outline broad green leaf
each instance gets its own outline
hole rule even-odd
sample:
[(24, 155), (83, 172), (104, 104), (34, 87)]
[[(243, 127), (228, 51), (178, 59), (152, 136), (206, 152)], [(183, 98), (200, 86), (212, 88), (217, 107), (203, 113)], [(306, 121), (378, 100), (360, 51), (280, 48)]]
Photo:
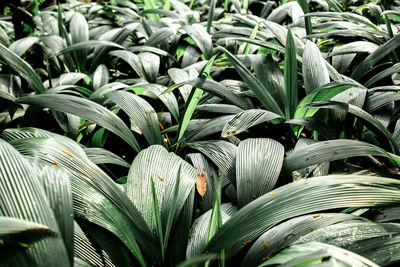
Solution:
[(46, 90), (40, 78), (32, 67), (25, 61), (16, 54), (2, 44), (0, 44), (0, 62), (9, 66), (21, 75), (28, 83), (36, 93), (42, 93)]
[(139, 77), (145, 77), (145, 74), (141, 63), (139, 57), (135, 54), (129, 51), (125, 50), (115, 50), (109, 53), (112, 57), (113, 56), (117, 57), (129, 64), (132, 69), (136, 72)]
[[(114, 48), (123, 49), (124, 47), (116, 43), (108, 41), (100, 40), (85, 40), (87, 41), (82, 41), (74, 44), (58, 52), (56, 55), (57, 56), (73, 52), (77, 53), (81, 53), (82, 52), (87, 53), (89, 49), (91, 49), (99, 47), (110, 47)], [(82, 60), (82, 62), (84, 61), (86, 60)]]
[(198, 140), (215, 133), (221, 132), (225, 125), (231, 120), (232, 120), (234, 115), (224, 115), (226, 116), (222, 116), (211, 119), (206, 119), (206, 121), (195, 125), (199, 125), (198, 126), (192, 129), (186, 131), (180, 142), (193, 142)]
[[(75, 12), (71, 19), (69, 26), (70, 33), (71, 37), (71, 44), (78, 44), (76, 43), (84, 42), (89, 40), (89, 27), (87, 22), (84, 16), (79, 12)], [(75, 52), (77, 62), (75, 62), (79, 70), (83, 72), (85, 69), (88, 51), (87, 48), (82, 47), (84, 48), (78, 48)]]
[(319, 110), (315, 109), (309, 109), (304, 107), (305, 105), (313, 102), (322, 101), (327, 101), (342, 92), (343, 92), (352, 87), (357, 86), (356, 84), (345, 82), (333, 82), (323, 87), (324, 88), (308, 95), (301, 100), (298, 105), (293, 118), (302, 118), (311, 117)]
[(305, 16), (320, 17), (337, 18), (352, 22), (357, 24), (360, 23), (365, 25), (375, 31), (375, 33), (385, 34), (385, 32), (381, 31), (378, 26), (374, 24), (366, 17), (353, 12), (352, 13), (348, 12), (315, 12), (311, 13), (305, 14)]
[(75, 224), (75, 231), (78, 232), (74, 238), (75, 244), (75, 255), (82, 258), (96, 266), (100, 265), (104, 265), (108, 266), (112, 265), (119, 266), (128, 266), (137, 265), (138, 263), (131, 255), (128, 249), (120, 239), (112, 233), (95, 224), (82, 220), (78, 220), (80, 225)]
[(387, 77), (391, 76), (396, 73), (400, 73), (400, 63), (398, 63), (380, 72), (374, 76), (369, 79), (365, 84), (366, 87), (370, 87), (370, 86)]
[(355, 266), (378, 267), (378, 265), (368, 259), (344, 249), (323, 243), (315, 242), (310, 242), (290, 247), (282, 252), (259, 266), (282, 265), (290, 267), (293, 266), (307, 266), (315, 264), (325, 264), (329, 266), (335, 265), (350, 267)]
[(392, 136), (384, 126), (376, 119), (372, 115), (360, 108), (354, 105), (350, 104), (333, 101), (328, 102), (315, 102), (307, 105), (307, 107), (326, 108), (338, 110), (348, 112), (354, 115), (363, 121), (370, 130), (379, 134), (386, 137), (387, 140), (391, 147), (393, 152), (398, 155), (400, 152), (399, 148)]
[[(145, 7), (145, 9), (156, 9), (155, 1), (153, 0), (143, 0)], [(160, 22), (160, 18), (158, 14), (149, 14), (148, 17), (157, 22)]]
[[(143, 95), (156, 99), (158, 98), (165, 106), (170, 112), (173, 117), (176, 121), (179, 121), (179, 116), (180, 118), (179, 111), (178, 102), (174, 94), (172, 93), (163, 93), (167, 87), (157, 84), (140, 83), (132, 87), (133, 91), (135, 91), (135, 93), (139, 95)], [(135, 89), (139, 89), (136, 92)]]
[(109, 82), (109, 71), (106, 65), (102, 64), (98, 66), (93, 74), (93, 88), (96, 90), (103, 86)]
[[(259, 28), (260, 23), (257, 23), (255, 27), (254, 27), (252, 32), (249, 38), (250, 39), (255, 39), (257, 32)], [(244, 49), (243, 54), (247, 54), (249, 53), (251, 48), (251, 44), (249, 43), (247, 43)]]
[[(140, 24), (136, 22), (134, 23), (130, 23), (125, 26), (122, 28), (116, 28), (109, 31), (108, 31), (99, 37), (99, 40), (104, 41), (109, 41), (121, 45), (126, 39)], [(91, 64), (90, 71), (93, 72), (101, 63), (105, 61), (105, 57), (106, 59), (107, 57), (108, 52), (112, 49), (109, 47), (97, 47), (94, 51), (94, 56)]]
[(47, 131), (33, 128), (25, 128), (23, 129), (8, 129), (3, 133), (3, 137), (10, 141), (20, 152), (31, 157), (36, 158), (54, 165), (62, 167), (70, 173), (71, 185), (74, 201), (74, 211), (75, 215), (98, 225), (115, 234), (129, 249), (142, 265), (143, 261), (142, 251), (139, 249), (137, 241), (145, 254), (155, 258), (159, 257), (155, 249), (155, 245), (150, 233), (140, 213), (128, 198), (108, 175), (88, 159), (80, 146), (70, 139)]
[[(189, 75), (190, 77), (190, 72), (189, 74), (185, 71), (181, 69), (175, 68), (169, 68), (168, 70), (168, 74), (171, 78), (175, 84), (177, 84), (190, 80)], [(179, 87), (179, 89), (180, 93), (185, 102), (186, 102), (189, 96), (192, 89), (192, 86), (188, 85), (183, 85)], [(197, 73), (196, 78), (198, 75)]]
[(264, 106), (264, 107), (277, 114), (282, 116), (284, 115), (281, 109), (276, 101), (268, 91), (261, 83), (256, 77), (254, 77), (244, 64), (240, 61), (236, 57), (223, 47), (218, 47), (223, 51), (244, 81), (249, 87), (250, 90), (258, 97), (260, 101)]
[(236, 157), (236, 181), (238, 206), (242, 207), (253, 200), (265, 194), (274, 188), (276, 183), (282, 166), (284, 155), (284, 147), (278, 142), (274, 140), (265, 138), (250, 139), (250, 138), (241, 142), (238, 147), (238, 151)]
[(38, 178), (42, 184), (48, 200), (53, 211), (59, 227), (61, 235), (64, 241), (64, 243), (69, 255), (70, 263), (73, 259), (73, 211), (72, 194), (70, 182), (70, 178), (67, 172), (53, 166), (47, 166), (44, 164), (38, 164), (34, 167), (37, 173)]
[(216, 0), (211, 0), (209, 6), (208, 16), (207, 23), (207, 28), (206, 26), (207, 33), (211, 34), (211, 29), (214, 18), (215, 8), (216, 10), (216, 5), (218, 1)]
[(329, 57), (340, 55), (356, 53), (371, 53), (380, 46), (376, 44), (371, 42), (363, 41), (356, 41), (354, 42), (347, 43), (345, 44), (340, 46), (336, 46), (334, 50), (330, 53)]
[(198, 47), (203, 53), (206, 58), (211, 60), (212, 55), (213, 57), (214, 51), (211, 36), (201, 24), (194, 24), (192, 25), (183, 27), (183, 30), (191, 37)]
[(222, 175), (226, 177), (234, 184), (236, 183), (235, 174), (235, 166), (236, 162), (235, 160), (238, 148), (234, 144), (224, 141), (196, 141), (198, 142), (188, 143), (188, 146), (201, 152), (206, 156), (218, 167), (222, 174)]
[(207, 190), (204, 196), (199, 200), (200, 208), (201, 212), (203, 213), (207, 211), (212, 208), (212, 204), (218, 177), (218, 173), (216, 169), (213, 164), (208, 161), (205, 156), (200, 153), (191, 153), (187, 155), (192, 163), (197, 174), (197, 175), (204, 174), (206, 179), (207, 185)]
[(40, 95), (28, 96), (20, 98), (15, 102), (19, 103), (23, 103), (32, 105), (36, 105), (49, 108), (54, 110), (72, 114), (86, 119), (102, 126), (119, 136), (129, 144), (136, 152), (140, 151), (140, 147), (132, 133), (122, 120), (113, 113), (95, 102), (78, 97), (69, 95), (53, 94), (48, 94), (44, 95)]
[(200, 111), (208, 113), (212, 113), (231, 114), (235, 114), (239, 113), (243, 111), (244, 110), (234, 105), (226, 104), (201, 104), (203, 105), (198, 105), (195, 110), (198, 111)]
[(282, 117), (272, 112), (260, 109), (250, 109), (241, 112), (237, 114), (228, 122), (226, 124), (222, 131), (221, 136), (224, 138), (235, 135), (241, 133), (245, 131), (249, 128), (262, 123), (267, 122), (274, 119), (283, 119)]
[(37, 42), (38, 42), (39, 38), (37, 37), (29, 36), (31, 37), (26, 37), (18, 40), (14, 42), (9, 46), (9, 50), (10, 50), (16, 54), (21, 57), (25, 52)]
[(160, 58), (158, 55), (148, 52), (143, 52), (138, 55), (139, 59), (144, 71), (148, 81), (153, 83), (157, 83), (156, 82), (158, 76), (160, 65)]
[[(169, 153), (164, 147), (157, 145), (153, 145), (138, 154), (132, 164), (128, 175), (127, 186), (127, 194), (144, 218), (149, 228), (154, 232), (156, 226), (153, 215), (153, 202), (151, 198), (151, 183), (153, 182), (157, 196), (163, 230), (165, 232), (169, 215), (172, 211), (174, 221), (176, 221), (188, 197), (194, 186), (196, 177), (193, 167), (173, 153)], [(170, 209), (174, 199), (174, 189), (176, 182), (177, 174), (180, 168), (180, 181), (177, 201), (175, 210)]]
[(302, 70), (305, 90), (307, 95), (314, 92), (322, 86), (326, 84), (330, 81), (328, 70), (325, 64), (325, 61), (320, 51), (316, 45), (310, 41), (307, 41), (305, 45), (303, 56), (302, 65)]
[(398, 166), (400, 157), (389, 153), (383, 149), (374, 145), (356, 140), (341, 139), (339, 140), (330, 140), (309, 145), (303, 149), (299, 149), (286, 157), (282, 168), (284, 173), (288, 173), (311, 165), (318, 164), (323, 162), (336, 160), (351, 157), (355, 157), (372, 155), (386, 157), (395, 161)]
[(0, 239), (2, 242), (3, 246), (9, 242), (19, 242), (29, 244), (33, 243), (44, 238), (57, 236), (57, 233), (52, 229), (47, 226), (30, 221), (11, 217), (0, 216)]
[(398, 235), (399, 231), (399, 224), (389, 223), (370, 223), (348, 222), (329, 226), (307, 234), (294, 243), (299, 244), (307, 242), (313, 242), (315, 241), (337, 246), (351, 251), (365, 257), (382, 266), (386, 266), (397, 261), (398, 257), (397, 249), (399, 246), (400, 236)]
[[(189, 239), (188, 246), (186, 252), (186, 257), (189, 259), (193, 258), (198, 255), (201, 255), (204, 250), (207, 240), (207, 234), (212, 214), (212, 210), (209, 210), (194, 221), (189, 235)], [(238, 208), (231, 203), (223, 203), (220, 208), (222, 223), (223, 224), (232, 217), (231, 216), (237, 212)]]
[(282, 249), (291, 245), (302, 237), (310, 233), (318, 230), (330, 225), (334, 225), (341, 222), (356, 221), (362, 220), (363, 218), (351, 214), (333, 213), (322, 213), (320, 214), (313, 214), (297, 217), (272, 227), (258, 238), (247, 253), (243, 261), (241, 266), (257, 266), (262, 260), (273, 256), (282, 250)]
[(160, 132), (160, 128), (158, 124), (158, 118), (156, 113), (150, 104), (140, 97), (132, 93), (124, 91), (115, 91), (110, 93), (106, 93), (106, 97), (116, 104), (132, 119), (135, 124), (141, 131), (150, 145), (157, 144), (162, 144), (161, 136)]
[[(0, 205), (2, 208), (0, 211), (0, 216), (11, 217), (18, 219), (30, 221), (34, 223), (41, 224), (49, 228), (58, 233), (60, 228), (54, 214), (41, 181), (37, 178), (37, 174), (34, 168), (35, 162), (30, 163), (28, 159), (24, 157), (14, 148), (4, 140), (0, 140), (0, 174), (1, 194)], [(0, 264), (6, 266), (18, 262), (22, 264), (28, 264), (32, 266), (54, 265), (61, 266), (70, 266), (70, 262), (67, 250), (61, 237), (57, 236), (52, 238), (46, 238), (41, 240), (37, 240), (32, 244), (22, 245), (10, 247), (2, 247), (2, 253), (6, 253), (1, 257)]]
[(113, 164), (121, 166), (128, 168), (130, 168), (130, 164), (128, 163), (117, 155), (108, 150), (102, 148), (96, 147), (86, 147), (88, 148), (84, 148), (84, 151), (89, 160), (96, 164)]
[[(296, 1), (298, 2), (302, 9), (304, 13), (305, 14), (306, 14), (310, 13), (309, 6), (309, 4), (307, 0), (300, 0)], [(304, 18), (305, 22), (305, 26), (307, 35), (311, 35), (312, 33), (312, 29), (311, 18), (306, 16)]]
[(181, 86), (190, 85), (197, 88), (201, 89), (209, 93), (218, 97), (227, 102), (235, 105), (243, 109), (248, 109), (252, 106), (247, 102), (239, 95), (220, 83), (207, 78), (198, 78), (196, 79), (187, 81), (177, 85), (173, 86), (166, 90), (166, 92), (170, 92), (178, 87), (180, 88)]
[(261, 228), (271, 226), (281, 221), (298, 216), (313, 212), (330, 209), (334, 209), (348, 207), (365, 207), (398, 205), (400, 198), (399, 188), (400, 182), (396, 180), (387, 178), (376, 179), (376, 177), (351, 175), (345, 176), (322, 176), (310, 179), (306, 182), (302, 180), (285, 185), (253, 201), (242, 208), (226, 222), (208, 243), (205, 249), (211, 252), (216, 252), (223, 248), (230, 246), (232, 243)]
[(369, 68), (400, 46), (400, 34), (398, 34), (386, 42), (378, 48), (372, 53), (368, 56), (359, 64), (357, 66), (353, 71), (351, 77), (352, 78), (356, 80), (360, 80), (365, 73), (369, 70)]

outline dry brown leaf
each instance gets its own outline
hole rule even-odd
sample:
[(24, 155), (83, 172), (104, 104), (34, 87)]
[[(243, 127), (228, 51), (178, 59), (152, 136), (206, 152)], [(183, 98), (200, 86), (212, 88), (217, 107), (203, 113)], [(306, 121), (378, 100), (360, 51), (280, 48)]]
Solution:
[(205, 194), (207, 189), (207, 180), (204, 174), (205, 173), (199, 173), (200, 174), (197, 174), (196, 182), (196, 186), (197, 192), (201, 195), (199, 196), (204, 197)]

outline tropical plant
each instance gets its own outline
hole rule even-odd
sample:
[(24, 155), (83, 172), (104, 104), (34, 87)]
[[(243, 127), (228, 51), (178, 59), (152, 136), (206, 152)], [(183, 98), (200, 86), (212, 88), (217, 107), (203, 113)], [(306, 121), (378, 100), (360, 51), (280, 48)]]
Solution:
[[(2, 249), (1, 266), (221, 266), (229, 265), (254, 266), (276, 265), (303, 266), (314, 264), (357, 266), (391, 265), (400, 262), (400, 229), (398, 212), (400, 205), (400, 140), (399, 105), (400, 7), (396, 1), (351, 1), (347, 0), (247, 1), (112, 0), (90, 3), (72, 0), (57, 6), (44, 7), (41, 1), (33, 1), (28, 9), (20, 9), (30, 22), (15, 26), (15, 19), (4, 17), (0, 19), (0, 245)], [(16, 31), (20, 25), (24, 25), (24, 37)]]

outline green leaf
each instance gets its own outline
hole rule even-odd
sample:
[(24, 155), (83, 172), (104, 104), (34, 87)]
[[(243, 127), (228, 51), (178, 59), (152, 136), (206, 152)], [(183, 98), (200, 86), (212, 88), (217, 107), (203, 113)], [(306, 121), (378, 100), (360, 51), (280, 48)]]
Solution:
[(348, 89), (357, 85), (353, 83), (343, 82), (332, 82), (321, 89), (308, 95), (302, 99), (298, 105), (293, 118), (301, 118), (312, 117), (319, 109), (311, 109), (304, 107), (305, 105), (313, 102), (322, 101), (327, 101), (331, 99), (335, 96), (342, 92), (346, 91)]
[(378, 48), (372, 53), (368, 56), (359, 64), (357, 66), (353, 71), (351, 77), (352, 78), (356, 80), (360, 80), (365, 73), (369, 70), (369, 68), (400, 46), (400, 34), (398, 34), (386, 42)]
[(297, 216), (309, 213), (323, 210), (350, 207), (364, 207), (397, 205), (400, 201), (400, 181), (387, 178), (376, 179), (376, 177), (351, 175), (345, 176), (335, 176), (322, 176), (310, 179), (306, 182), (302, 180), (285, 185), (253, 201), (242, 208), (226, 222), (207, 244), (206, 249), (210, 252), (216, 252), (223, 248), (228, 247), (234, 242), (263, 227), (271, 226), (281, 221)]
[(138, 57), (145, 73), (148, 81), (151, 82), (156, 83), (160, 66), (160, 57), (157, 55), (153, 53), (147, 52), (143, 52), (138, 55)]
[(209, 34), (211, 33), (211, 29), (214, 18), (214, 16), (216, 5), (218, 1), (216, 0), (211, 0), (209, 6), (208, 17), (207, 21), (207, 25), (206, 29)]
[[(310, 13), (309, 6), (309, 4), (307, 0), (298, 0), (298, 2), (302, 9), (304, 13), (305, 14), (306, 14)], [(305, 26), (307, 35), (311, 35), (312, 33), (312, 29), (311, 18), (306, 16), (307, 17), (304, 17), (305, 22)]]
[[(88, 41), (89, 39), (89, 27), (87, 22), (84, 16), (79, 12), (75, 12), (72, 17), (70, 23), (69, 27), (71, 38), (71, 44), (76, 44), (82, 42)], [(85, 69), (86, 61), (88, 52), (87, 48), (80, 48), (75, 51), (76, 58), (77, 62), (75, 62), (79, 70), (83, 72)]]
[[(18, 151), (5, 141), (0, 139), (0, 176), (1, 194), (0, 205), (2, 208), (0, 212), (0, 216), (11, 217), (18, 219), (31, 221), (33, 223), (40, 224), (58, 233), (60, 228), (50, 204), (43, 186), (37, 175), (35, 162), (31, 162), (26, 158), (21, 155)], [(34, 242), (34, 247), (29, 244), (13, 247), (2, 247), (3, 256), (0, 260), (0, 264), (6, 266), (18, 262), (24, 265), (26, 263), (32, 266), (42, 266), (47, 264), (59, 266), (70, 266), (70, 262), (67, 250), (61, 237), (57, 236), (52, 238), (47, 238)], [(58, 177), (52, 173), (54, 178)]]
[(136, 72), (139, 77), (145, 77), (145, 74), (141, 63), (139, 57), (135, 54), (129, 51), (123, 50), (116, 50), (109, 53), (112, 57), (113, 56), (117, 57), (129, 64), (132, 69)]
[(218, 179), (218, 174), (217, 170), (211, 162), (207, 160), (205, 156), (200, 153), (191, 153), (186, 156), (188, 157), (192, 163), (197, 174), (197, 175), (204, 174), (207, 182), (207, 189), (205, 194), (199, 201), (201, 213), (205, 213), (207, 211), (212, 208), (213, 199), (215, 192), (216, 186)]
[(69, 255), (70, 262), (72, 262), (74, 253), (73, 252), (73, 211), (72, 194), (70, 182), (70, 178), (67, 172), (64, 171), (53, 166), (47, 166), (44, 164), (37, 164), (34, 168), (36, 169), (37, 175), (43, 187), (58, 224), (64, 243)]
[(295, 110), (297, 105), (298, 97), (297, 72), (297, 66), (296, 51), (294, 42), (292, 34), (290, 28), (287, 34), (285, 50), (285, 64), (284, 68), (285, 100), (285, 109), (286, 119), (293, 118)]
[(222, 50), (226, 56), (227, 56), (231, 63), (236, 69), (239, 74), (252, 92), (257, 96), (260, 101), (264, 106), (266, 108), (275, 113), (279, 115), (284, 116), (283, 112), (276, 101), (268, 91), (256, 77), (254, 77), (244, 64), (240, 61), (236, 57), (223, 47), (219, 46), (220, 50)]
[(368, 259), (344, 249), (339, 248), (334, 246), (318, 242), (310, 242), (304, 244), (292, 246), (282, 252), (259, 266), (282, 265), (290, 267), (293, 266), (307, 266), (315, 264), (325, 264), (329, 266), (335, 265), (346, 266), (356, 266), (377, 267), (378, 265)]
[(32, 67), (27, 62), (22, 59), (16, 54), (6, 47), (0, 43), (0, 62), (9, 66), (14, 70), (20, 74), (28, 83), (36, 93), (42, 93), (46, 90), (40, 78)]
[(400, 152), (399, 148), (396, 142), (386, 128), (376, 119), (370, 114), (362, 109), (354, 105), (335, 101), (331, 101), (329, 102), (315, 102), (307, 105), (307, 107), (326, 108), (348, 112), (354, 115), (362, 121), (370, 130), (383, 136), (386, 138), (391, 147), (393, 152), (398, 155)]
[(95, 102), (75, 96), (58, 94), (47, 94), (45, 95), (40, 95), (28, 96), (20, 98), (15, 102), (19, 103), (23, 103), (32, 105), (36, 105), (49, 108), (54, 110), (72, 114), (86, 119), (102, 126), (119, 136), (129, 144), (136, 152), (140, 151), (140, 147), (131, 131), (120, 118), (110, 111)]
[(141, 131), (150, 145), (157, 144), (162, 144), (162, 141), (160, 132), (160, 128), (158, 124), (158, 118), (156, 113), (152, 106), (141, 97), (129, 92), (123, 91), (115, 91), (108, 93), (107, 92), (105, 96), (118, 105), (133, 121), (136, 125)]
[(325, 64), (325, 60), (322, 56), (321, 52), (315, 44), (308, 40), (305, 45), (303, 56), (302, 65), (302, 70), (305, 90), (307, 95), (315, 91), (325, 84), (329, 83), (330, 79), (328, 70)]
[[(193, 167), (173, 153), (169, 153), (163, 146), (155, 145), (144, 150), (138, 154), (132, 164), (128, 175), (127, 186), (127, 194), (137, 208), (141, 213), (152, 233), (156, 231), (157, 224), (153, 216), (153, 200), (149, 197), (151, 194), (151, 183), (154, 183), (159, 208), (159, 212), (164, 233), (167, 233), (167, 229), (170, 213), (173, 213), (173, 221), (176, 221), (186, 201), (194, 186), (196, 177)], [(178, 197), (174, 196), (177, 176), (180, 169)], [(174, 210), (170, 210), (172, 206), (176, 206)], [(173, 204), (175, 200), (176, 204)]]
[[(184, 133), (186, 130), (188, 123), (192, 116), (198, 103), (203, 92), (202, 90), (197, 88), (193, 88), (187, 100), (183, 114), (179, 122), (179, 126), (177, 140), (178, 141), (182, 138)], [(205, 76), (203, 79), (209, 75), (210, 70), (215, 59), (217, 55), (214, 55), (207, 63), (199, 75), (201, 77)]]
[(130, 164), (128, 163), (117, 155), (105, 149), (97, 147), (86, 147), (85, 146), (84, 151), (89, 160), (96, 164), (113, 164), (121, 166), (128, 168), (130, 168)]
[[(121, 45), (126, 39), (140, 24), (135, 22), (136, 23), (131, 23), (121, 28), (115, 28), (107, 32), (100, 36), (98, 40), (103, 41), (109, 41)], [(97, 47), (94, 51), (94, 56), (92, 61), (90, 70), (91, 72), (95, 70), (98, 66), (99, 65), (107, 59), (107, 56), (108, 52), (112, 49), (109, 47)]]
[(10, 50), (16, 54), (21, 57), (26, 51), (36, 43), (39, 39), (38, 37), (28, 36), (30, 37), (21, 38), (14, 42), (9, 46), (9, 50)]
[(282, 166), (284, 155), (284, 147), (278, 142), (271, 139), (263, 138), (254, 139), (250, 138), (241, 142), (238, 147), (238, 151), (236, 157), (236, 182), (238, 206), (242, 207), (256, 198), (261, 196), (273, 189), (276, 183)]
[(235, 165), (236, 161), (235, 160), (238, 148), (233, 144), (225, 141), (221, 141), (199, 141), (187, 144), (188, 146), (201, 152), (206, 156), (218, 167), (222, 174), (224, 176), (228, 178), (234, 184), (236, 183), (235, 174)]
[(229, 136), (233, 136), (237, 134), (241, 133), (245, 131), (249, 128), (262, 123), (267, 122), (274, 119), (284, 119), (275, 113), (264, 110), (258, 109), (250, 109), (241, 112), (237, 114), (228, 122), (226, 124), (221, 133), (221, 137), (225, 138)]
[(181, 86), (190, 85), (197, 88), (201, 89), (224, 100), (229, 103), (231, 103), (243, 109), (248, 109), (252, 107), (252, 106), (239, 95), (220, 83), (207, 78), (197, 78), (197, 79), (186, 81), (175, 85), (170, 87), (162, 93), (167, 93), (172, 91), (177, 88), (181, 88)]
[(336, 160), (351, 157), (355, 157), (372, 155), (386, 157), (393, 160), (399, 164), (399, 157), (393, 154), (387, 152), (383, 149), (374, 145), (356, 140), (339, 139), (341, 140), (331, 140), (315, 143), (293, 152), (285, 158), (282, 170), (285, 174), (311, 165), (318, 164), (323, 162)]
[[(143, 0), (145, 7), (145, 9), (152, 9), (150, 10), (156, 9), (156, 6), (154, 0)], [(150, 14), (146, 16), (148, 16), (148, 17), (157, 22), (160, 22), (160, 18), (158, 14)]]
[[(254, 27), (252, 32), (249, 38), (250, 39), (255, 39), (256, 36), (259, 28), (260, 22), (258, 22), (255, 27)], [(243, 51), (243, 55), (244, 53), (245, 55), (249, 53), (251, 48), (251, 44), (249, 43), (247, 43)]]
[(248, 267), (258, 266), (258, 263), (267, 258), (273, 256), (282, 250), (282, 249), (291, 245), (295, 242), (311, 232), (318, 231), (321, 229), (322, 234), (324, 227), (337, 224), (342, 222), (347, 223), (351, 221), (360, 221), (364, 218), (349, 214), (337, 213), (322, 213), (320, 214), (313, 214), (297, 217), (277, 225), (271, 228), (263, 234), (256, 240), (247, 253), (242, 263), (242, 266), (250, 266)]
[[(58, 52), (55, 56), (63, 55), (64, 54), (74, 52), (79, 53), (84, 52), (82, 53), (87, 53), (89, 49), (101, 47), (110, 47), (114, 48), (123, 49), (124, 47), (116, 43), (108, 41), (100, 40), (85, 40), (87, 41), (82, 41), (71, 45), (64, 49)], [(81, 64), (87, 60), (85, 59), (81, 59)]]
[(222, 116), (211, 119), (209, 119), (202, 123), (196, 123), (196, 127), (192, 129), (186, 131), (183, 137), (180, 142), (192, 142), (203, 138), (212, 134), (220, 132), (229, 120), (230, 121), (233, 117), (233, 115), (224, 115), (226, 116)]
[(109, 82), (109, 71), (106, 65), (102, 64), (96, 68), (96, 69), (93, 75), (93, 88), (96, 90), (103, 86)]
[(192, 25), (183, 27), (183, 30), (191, 37), (198, 47), (203, 53), (206, 58), (210, 60), (214, 53), (214, 47), (213, 49), (212, 39), (210, 35), (206, 30), (201, 24), (194, 24)]
[(0, 216), (0, 240), (6, 244), (10, 242), (19, 242), (26, 243), (30, 244), (42, 239), (49, 237), (57, 236), (57, 234), (54, 230), (50, 228), (45, 225), (22, 219), (14, 218), (10, 217)]
[[(205, 213), (195, 220), (190, 231), (188, 244), (186, 252), (186, 258), (189, 259), (195, 258), (195, 256), (200, 255), (204, 252), (204, 248), (206, 244), (207, 240), (207, 234), (210, 224), (211, 220), (212, 210), (210, 210)], [(222, 223), (223, 224), (230, 219), (232, 215), (238, 211), (238, 208), (231, 203), (225, 203), (220, 206), (220, 211), (221, 215)]]
[(142, 252), (156, 259), (160, 257), (157, 253), (155, 243), (145, 222), (142, 216), (123, 191), (119, 188), (115, 182), (98, 167), (88, 159), (79, 144), (66, 137), (62, 136), (39, 129), (31, 128), (25, 128), (23, 129), (8, 129), (3, 132), (3, 137), (11, 141), (12, 145), (25, 155), (62, 167), (70, 173), (71, 185), (74, 201), (74, 212), (77, 217), (87, 220), (104, 228), (116, 235), (127, 247), (142, 265), (144, 266)]

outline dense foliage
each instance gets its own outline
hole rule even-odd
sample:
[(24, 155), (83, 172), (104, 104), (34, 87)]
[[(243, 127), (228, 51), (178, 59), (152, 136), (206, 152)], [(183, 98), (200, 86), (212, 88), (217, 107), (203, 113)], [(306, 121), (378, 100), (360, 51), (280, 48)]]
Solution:
[(72, 0), (57, 6), (48, 5), (49, 1), (33, 0), (26, 7), (1, 4), (0, 33), (0, 266), (265, 266), (269, 265), (302, 266), (312, 265), (371, 266), (395, 264), (400, 261), (400, 104), (400, 6), (397, 1), (317, 0), (282, 1), (214, 0), (114, 0), (89, 3)]

